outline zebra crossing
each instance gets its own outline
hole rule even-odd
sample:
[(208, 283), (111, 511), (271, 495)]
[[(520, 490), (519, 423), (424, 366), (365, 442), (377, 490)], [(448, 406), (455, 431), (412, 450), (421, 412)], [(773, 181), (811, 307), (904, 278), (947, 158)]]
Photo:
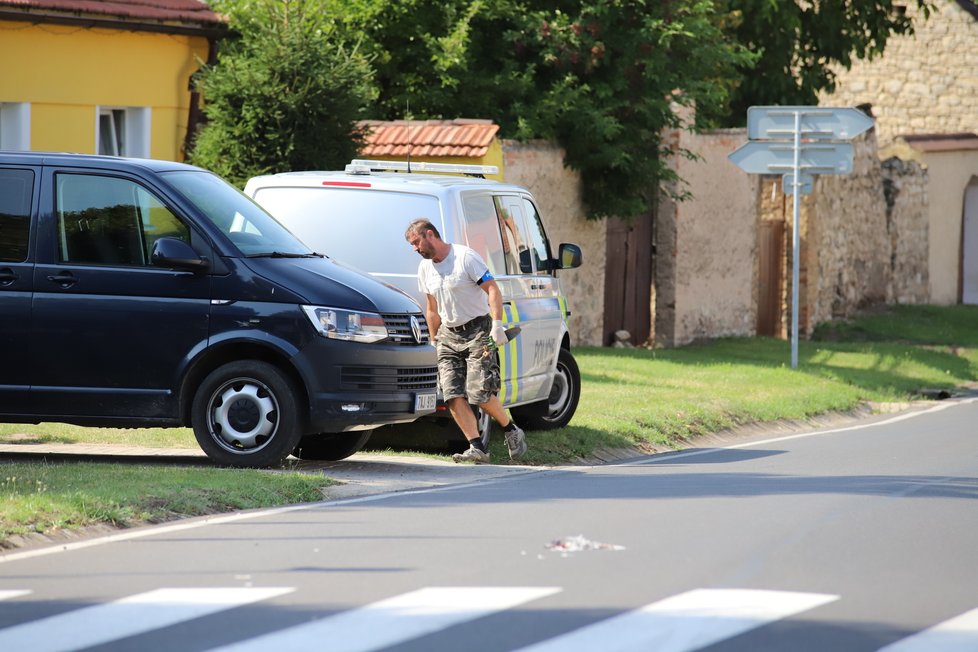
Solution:
[[(611, 652), (683, 652), (695, 650), (839, 600), (839, 595), (748, 589), (693, 589), (520, 648), (515, 652), (581, 652), (599, 649)], [(540, 601), (561, 593), (560, 587), (426, 587), (339, 613), (216, 648), (208, 652), (247, 652), (253, 650), (321, 650), (326, 640), (332, 652), (362, 652), (389, 648), (447, 628)], [(292, 593), (294, 587), (221, 587), (215, 588), (162, 588), (0, 629), (0, 650), (42, 652), (69, 651), (101, 645)], [(978, 650), (978, 607), (883, 647), (879, 652), (958, 652)], [(0, 589), (0, 603), (29, 597), (31, 590)]]

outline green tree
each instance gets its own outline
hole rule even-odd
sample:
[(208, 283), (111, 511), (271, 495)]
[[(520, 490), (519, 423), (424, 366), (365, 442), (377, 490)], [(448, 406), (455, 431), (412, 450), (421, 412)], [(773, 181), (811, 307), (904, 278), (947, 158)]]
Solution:
[(908, 4), (916, 5), (922, 18), (926, 18), (934, 4), (929, 0), (830, 0), (718, 0), (724, 10), (738, 19), (730, 24), (737, 41), (758, 54), (757, 61), (738, 70), (742, 79), (730, 103), (729, 112), (710, 115), (719, 123), (733, 126), (745, 124), (747, 107), (754, 105), (814, 105), (819, 91), (833, 91), (835, 83), (834, 67), (842, 66), (847, 70), (855, 59), (870, 59), (883, 53), (890, 34), (913, 34), (913, 21), (902, 7)]
[(281, 171), (311, 169), (335, 169), (357, 156), (364, 135), (356, 124), (375, 95), (370, 61), (324, 7), (324, 3), (313, 0), (231, 0), (216, 3), (215, 7), (229, 15), (230, 23), (238, 36), (223, 43), (217, 64), (203, 68), (196, 81), (202, 93), (207, 121), (196, 137), (190, 162), (215, 171), (236, 184), (243, 184), (250, 176)]
[(376, 58), (380, 96), (377, 108), (382, 117), (486, 117), (498, 122), (505, 137), (554, 139), (566, 150), (565, 163), (580, 172), (590, 217), (620, 216), (628, 218), (646, 211), (661, 181), (675, 176), (663, 162), (666, 147), (659, 136), (665, 127), (684, 127), (672, 105), (697, 105), (713, 112), (721, 111), (736, 79), (737, 67), (749, 65), (750, 55), (732, 39), (724, 28), (728, 17), (715, 11), (711, 0), (499, 0), (448, 0), (436, 4), (425, 0), (406, 0), (394, 3), (377, 0), (369, 20), (362, 25)]

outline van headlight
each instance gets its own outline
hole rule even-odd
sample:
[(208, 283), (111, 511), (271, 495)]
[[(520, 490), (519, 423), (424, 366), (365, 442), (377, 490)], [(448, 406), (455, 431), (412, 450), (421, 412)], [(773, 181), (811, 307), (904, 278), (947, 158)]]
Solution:
[(383, 318), (380, 314), (368, 312), (354, 311), (328, 307), (310, 306), (303, 306), (304, 311), (311, 321), (314, 328), (323, 336), (333, 339), (366, 343), (372, 343), (388, 338), (388, 333)]

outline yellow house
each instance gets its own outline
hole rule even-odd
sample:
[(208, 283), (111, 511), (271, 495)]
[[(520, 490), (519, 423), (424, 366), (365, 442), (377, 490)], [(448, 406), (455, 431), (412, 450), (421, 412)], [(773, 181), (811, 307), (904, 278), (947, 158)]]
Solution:
[(199, 114), (198, 99), (190, 89), (191, 77), (205, 61), (214, 59), (216, 41), (227, 32), (225, 19), (199, 0), (160, 0), (132, 2), (108, 2), (97, 0), (0, 0), (0, 125), (0, 149), (94, 153), (183, 161), (188, 136), (194, 131)]

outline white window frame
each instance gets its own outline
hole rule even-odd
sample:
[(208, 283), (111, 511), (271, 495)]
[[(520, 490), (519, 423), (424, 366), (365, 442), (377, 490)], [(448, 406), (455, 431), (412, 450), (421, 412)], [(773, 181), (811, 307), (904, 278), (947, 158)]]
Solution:
[[(147, 107), (122, 107), (100, 106), (96, 113), (95, 151), (100, 154), (142, 158), (150, 158), (150, 143), (151, 109)], [(111, 133), (107, 134), (109, 141), (108, 151), (102, 149), (102, 127), (104, 118), (109, 118), (108, 122)]]
[(30, 111), (31, 105), (27, 103), (7, 102), (0, 102), (0, 150), (30, 151)]

